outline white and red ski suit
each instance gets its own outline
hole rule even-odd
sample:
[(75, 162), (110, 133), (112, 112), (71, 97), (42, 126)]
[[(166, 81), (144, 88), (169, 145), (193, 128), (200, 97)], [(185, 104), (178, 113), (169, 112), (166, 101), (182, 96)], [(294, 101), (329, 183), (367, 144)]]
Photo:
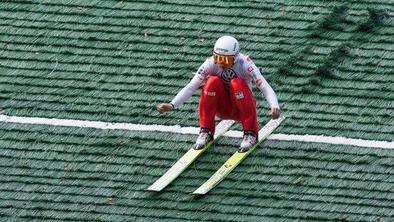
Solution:
[(277, 97), (272, 88), (264, 78), (259, 69), (254, 63), (251, 58), (240, 53), (236, 58), (234, 64), (231, 68), (224, 68), (222, 66), (215, 64), (213, 57), (210, 57), (200, 66), (192, 80), (175, 96), (171, 103), (175, 108), (179, 106), (192, 96), (197, 90), (204, 80), (206, 80), (201, 93), (199, 107), (200, 127), (210, 129), (213, 135), (215, 129), (215, 115), (221, 119), (233, 119), (242, 123), (244, 131), (253, 131), (258, 137), (258, 124), (256, 110), (256, 102), (251, 89), (254, 82), (265, 97), (271, 108), (279, 108)]

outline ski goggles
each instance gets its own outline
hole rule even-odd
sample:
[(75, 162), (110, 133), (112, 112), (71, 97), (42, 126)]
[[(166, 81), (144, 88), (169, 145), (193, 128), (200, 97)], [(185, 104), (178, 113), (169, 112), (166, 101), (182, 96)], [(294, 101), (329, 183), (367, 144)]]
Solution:
[(233, 65), (235, 61), (235, 56), (233, 55), (222, 55), (215, 53), (213, 53), (214, 59), (215, 64), (228, 65)]

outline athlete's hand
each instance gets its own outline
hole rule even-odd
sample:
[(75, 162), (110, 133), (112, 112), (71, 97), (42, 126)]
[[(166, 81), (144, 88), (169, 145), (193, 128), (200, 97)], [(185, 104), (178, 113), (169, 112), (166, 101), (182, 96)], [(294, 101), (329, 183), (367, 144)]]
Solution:
[(280, 117), (279, 116), (281, 115), (281, 110), (278, 108), (272, 108), (270, 114), (270, 115), (272, 119), (276, 119)]
[(168, 103), (162, 103), (158, 105), (157, 106), (157, 111), (161, 113), (163, 113), (171, 111), (173, 108), (172, 104)]

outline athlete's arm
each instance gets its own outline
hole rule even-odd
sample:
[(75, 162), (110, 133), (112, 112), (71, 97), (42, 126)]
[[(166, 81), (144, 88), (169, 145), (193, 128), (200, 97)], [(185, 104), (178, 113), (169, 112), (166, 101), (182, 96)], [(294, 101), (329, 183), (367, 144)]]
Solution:
[(272, 119), (278, 119), (281, 114), (281, 110), (278, 103), (277, 97), (273, 89), (272, 88), (264, 78), (262, 76), (262, 84), (258, 87), (262, 93), (263, 93), (271, 108), (270, 115)]
[(173, 99), (170, 103), (162, 103), (157, 106), (157, 110), (161, 113), (167, 112), (170, 111), (175, 108), (180, 106), (182, 104), (187, 100), (195, 93), (202, 82), (202, 81), (198, 75), (195, 75), (189, 83), (180, 91), (178, 93)]
[(170, 103), (162, 103), (157, 106), (157, 110), (161, 113), (167, 112), (172, 110), (173, 109), (178, 107), (190, 98), (197, 90), (207, 76), (209, 71), (210, 65), (210, 63), (208, 59), (198, 68), (197, 72), (190, 82), (180, 91), (177, 94)]
[(260, 71), (254, 63), (250, 58), (248, 58), (248, 62), (245, 64), (247, 65), (246, 69), (249, 73), (252, 76), (253, 80), (258, 88), (262, 93), (267, 101), (271, 109), (270, 115), (272, 119), (276, 119), (280, 117), (281, 112), (276, 94), (272, 88), (266, 80), (262, 75)]

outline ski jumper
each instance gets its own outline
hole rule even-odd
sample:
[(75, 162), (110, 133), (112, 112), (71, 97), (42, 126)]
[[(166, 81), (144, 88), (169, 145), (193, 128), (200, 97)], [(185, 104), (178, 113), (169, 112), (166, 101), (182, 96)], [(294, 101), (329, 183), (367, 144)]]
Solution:
[(178, 107), (193, 95), (205, 79), (206, 81), (201, 93), (199, 105), (200, 127), (210, 129), (213, 135), (215, 130), (215, 115), (221, 119), (231, 119), (242, 122), (243, 131), (251, 131), (255, 133), (256, 137), (258, 136), (258, 124), (256, 110), (256, 102), (252, 92), (252, 86), (254, 82), (265, 97), (271, 108), (279, 108), (277, 98), (275, 93), (271, 87), (262, 75), (260, 71), (249, 56), (246, 56), (240, 53), (236, 58), (234, 64), (231, 68), (224, 68), (214, 63), (213, 56), (208, 58), (199, 68), (193, 78), (174, 98), (171, 102), (175, 108)]

